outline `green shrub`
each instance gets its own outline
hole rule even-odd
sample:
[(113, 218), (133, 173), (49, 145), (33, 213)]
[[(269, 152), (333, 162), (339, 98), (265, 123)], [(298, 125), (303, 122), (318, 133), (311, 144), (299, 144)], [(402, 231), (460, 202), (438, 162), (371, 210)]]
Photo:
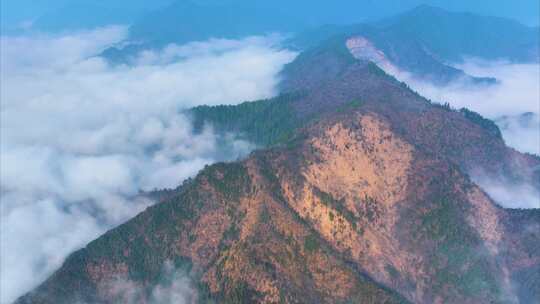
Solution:
[(307, 236), (306, 236), (304, 240), (304, 248), (309, 252), (313, 252), (319, 250), (320, 246), (319, 240), (318, 240), (316, 235), (311, 234)]

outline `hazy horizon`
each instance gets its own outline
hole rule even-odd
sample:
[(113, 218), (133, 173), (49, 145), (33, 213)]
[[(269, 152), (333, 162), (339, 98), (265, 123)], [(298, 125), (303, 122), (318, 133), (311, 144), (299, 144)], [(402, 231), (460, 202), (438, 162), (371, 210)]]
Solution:
[[(361, 2), (349, 0), (327, 1), (297, 1), (289, 3), (280, 0), (269, 3), (265, 1), (249, 1), (249, 5), (253, 7), (266, 7), (281, 11), (307, 11), (312, 17), (310, 26), (317, 26), (325, 24), (346, 24), (378, 19), (398, 14), (424, 4), (438, 7), (456, 12), (469, 12), (483, 15), (510, 18), (530, 26), (538, 26), (540, 22), (540, 2), (535, 0), (526, 0), (520, 1), (520, 5), (505, 0), (485, 1), (467, 1), (461, 0), (452, 2), (439, 0), (423, 1), (419, 0), (385, 1), (366, 0)], [(99, 0), (95, 1), (85, 0), (4, 0), (1, 4), (1, 25), (3, 33), (23, 29), (27, 29), (37, 25), (44, 29), (65, 30), (86, 29), (113, 24), (120, 25), (129, 25), (138, 19), (155, 10), (175, 2), (183, 2), (171, 0), (144, 1), (140, 0), (128, 1), (124, 0), (110, 1)], [(244, 6), (248, 2), (244, 0), (184, 0), (184, 2), (191, 2), (203, 5), (226, 5), (232, 3)], [(286, 10), (281, 9), (284, 5), (288, 5)]]

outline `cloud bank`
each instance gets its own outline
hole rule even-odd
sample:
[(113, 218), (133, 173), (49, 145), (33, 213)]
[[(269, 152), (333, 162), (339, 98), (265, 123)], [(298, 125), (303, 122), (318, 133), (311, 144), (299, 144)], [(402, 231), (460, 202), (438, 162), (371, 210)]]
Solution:
[(527, 112), (520, 115), (506, 115), (496, 118), (495, 121), (501, 130), (504, 138), (506, 142), (509, 146), (513, 147), (519, 151), (531, 153), (538, 155), (540, 155), (540, 115), (537, 113), (531, 112)]
[(210, 127), (199, 134), (194, 134), (189, 118), (180, 113), (182, 109), (202, 104), (228, 104), (269, 97), (275, 94), (278, 73), (283, 65), (293, 59), (293, 53), (275, 48), (276, 37), (255, 37), (237, 41), (215, 40), (179, 46), (170, 46), (160, 51), (145, 51), (138, 56), (133, 65), (111, 67), (102, 59), (95, 56), (108, 46), (122, 40), (127, 33), (124, 27), (112, 27), (58, 36), (39, 35), (20, 37), (1, 37), (1, 147), (0, 151), (1, 235), (1, 268), (0, 273), (1, 303), (8, 303), (38, 284), (61, 264), (66, 255), (113, 227), (129, 219), (153, 202), (138, 196), (140, 190), (175, 187), (209, 163), (238, 158), (253, 149), (252, 144), (237, 139), (235, 135), (217, 136)]
[(496, 179), (492, 177), (484, 176), (472, 176), (473, 180), (490, 195), (490, 197), (500, 205), (506, 208), (521, 209), (536, 209), (540, 208), (540, 192), (530, 184), (522, 183), (513, 184), (502, 180), (503, 179)]

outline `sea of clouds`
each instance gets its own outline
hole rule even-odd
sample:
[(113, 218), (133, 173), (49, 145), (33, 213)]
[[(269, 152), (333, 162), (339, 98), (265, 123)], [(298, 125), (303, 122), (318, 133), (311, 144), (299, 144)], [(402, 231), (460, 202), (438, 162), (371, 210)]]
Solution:
[(114, 226), (121, 224), (154, 202), (137, 195), (142, 191), (176, 187), (185, 179), (194, 175), (207, 164), (222, 160), (233, 160), (246, 154), (254, 148), (252, 144), (239, 139), (235, 134), (217, 135), (210, 127), (195, 135), (189, 118), (180, 112), (184, 109), (198, 105), (230, 104), (274, 96), (281, 67), (295, 57), (294, 53), (276, 48), (279, 37), (252, 37), (240, 40), (212, 40), (179, 46), (173, 45), (159, 51), (145, 51), (138, 55), (132, 65), (110, 65), (97, 55), (110, 46), (126, 38), (125, 27), (109, 27), (94, 30), (56, 35), (39, 34), (1, 37), (1, 143), (0, 158), (1, 232), (0, 303), (9, 303), (41, 282), (60, 266), (66, 256)]

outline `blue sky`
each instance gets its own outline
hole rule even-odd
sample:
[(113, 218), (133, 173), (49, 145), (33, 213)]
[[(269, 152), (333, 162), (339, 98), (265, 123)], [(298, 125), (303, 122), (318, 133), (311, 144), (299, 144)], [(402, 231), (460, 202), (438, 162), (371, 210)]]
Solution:
[[(433, 0), (429, 1), (415, 0), (339, 0), (317, 1), (299, 0), (293, 1), (277, 0), (273, 1), (259, 0), (194, 0), (193, 2), (204, 4), (223, 4), (235, 2), (254, 4), (258, 6), (276, 6), (288, 11), (300, 11), (305, 10), (314, 15), (320, 15), (319, 19), (326, 23), (343, 23), (363, 21), (367, 18), (378, 18), (395, 14), (421, 4), (428, 4), (456, 11), (469, 11), (482, 14), (512, 18), (530, 25), (539, 25), (540, 0), (477, 0), (473, 1), (467, 0)], [(147, 12), (173, 2), (173, 0), (156, 0), (150, 1), (136, 0), (1, 0), (1, 24), (4, 29), (19, 26), (42, 18), (48, 23), (52, 19), (55, 27), (70, 29), (75, 26), (77, 21), (81, 27), (101, 26), (105, 23), (129, 23)], [(88, 13), (88, 5), (105, 8), (92, 13)]]
[[(49, 15), (57, 17), (58, 13), (69, 11), (73, 12), (73, 8), (84, 6), (88, 6), (103, 7), (109, 9), (112, 13), (110, 18), (105, 22), (118, 23), (115, 19), (121, 23), (125, 22), (127, 16), (130, 21), (147, 11), (158, 8), (163, 5), (172, 2), (171, 0), (153, 0), (151, 1), (139, 0), (41, 0), (1, 0), (1, 23), (2, 27), (15, 27), (25, 23), (35, 21), (42, 17)], [(93, 18), (91, 14), (77, 16), (71, 16), (65, 15), (61, 20), (57, 20), (58, 23), (73, 18), (83, 18), (86, 23)], [(103, 25), (103, 20), (97, 20), (96, 25)]]

